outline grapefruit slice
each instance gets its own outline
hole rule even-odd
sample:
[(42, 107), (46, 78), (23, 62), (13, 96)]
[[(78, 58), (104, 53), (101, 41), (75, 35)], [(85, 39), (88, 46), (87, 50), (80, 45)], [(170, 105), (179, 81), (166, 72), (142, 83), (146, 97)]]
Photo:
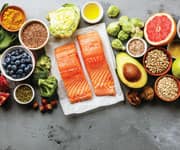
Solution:
[(144, 34), (145, 38), (150, 45), (157, 46), (162, 46), (166, 45), (172, 41), (175, 38), (176, 34), (176, 24), (172, 16), (166, 13), (157, 13), (153, 15), (146, 21), (144, 29)]

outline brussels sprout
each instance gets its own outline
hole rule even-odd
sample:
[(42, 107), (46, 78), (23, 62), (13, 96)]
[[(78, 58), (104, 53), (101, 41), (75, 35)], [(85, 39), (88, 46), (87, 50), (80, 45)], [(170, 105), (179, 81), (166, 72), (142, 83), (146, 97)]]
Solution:
[(121, 30), (118, 35), (118, 39), (122, 41), (124, 41), (128, 39), (129, 35), (129, 34), (125, 32), (122, 30)]
[(120, 30), (120, 27), (118, 22), (114, 22), (110, 23), (107, 27), (107, 33), (111, 36), (116, 37), (118, 34)]
[(128, 16), (121, 16), (119, 19), (119, 23), (122, 27), (125, 23), (126, 25), (128, 21), (129, 23), (129, 19)]
[(133, 18), (129, 20), (131, 21), (130, 22), (136, 27), (143, 28), (144, 26), (144, 22), (139, 18)]
[(117, 6), (113, 5), (112, 5), (108, 8), (107, 13), (108, 17), (113, 18), (118, 16), (120, 12), (120, 10)]
[(114, 39), (113, 41), (112, 39), (111, 45), (113, 49), (120, 50), (125, 50), (125, 47), (122, 42), (118, 39)]
[(136, 27), (135, 32), (131, 34), (131, 37), (138, 37), (143, 38), (144, 33), (143, 32), (140, 28)]
[(134, 33), (135, 32), (135, 28), (133, 24), (131, 22), (127, 22), (123, 24), (122, 29), (124, 32), (129, 33)]

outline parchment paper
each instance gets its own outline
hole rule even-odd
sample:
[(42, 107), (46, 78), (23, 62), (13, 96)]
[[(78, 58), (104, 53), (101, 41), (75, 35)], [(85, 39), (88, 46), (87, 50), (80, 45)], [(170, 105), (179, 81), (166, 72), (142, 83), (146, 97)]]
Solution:
[[(111, 47), (108, 36), (106, 32), (106, 28), (105, 23), (100, 23), (102, 24), (99, 24), (83, 28), (77, 30), (73, 37), (71, 38), (66, 39), (62, 40), (58, 40), (52, 37), (50, 39), (45, 49), (47, 54), (51, 58), (52, 64), (51, 74), (55, 76), (58, 80), (58, 92), (60, 103), (62, 107), (64, 114), (67, 115), (81, 114), (98, 108), (108, 106), (124, 101), (124, 96), (115, 71), (116, 67), (115, 59), (112, 48)], [(90, 100), (77, 103), (73, 104), (70, 103), (66, 94), (66, 92), (64, 88), (63, 82), (61, 78), (60, 73), (57, 66), (54, 54), (54, 49), (60, 46), (73, 40), (76, 44), (80, 60), (85, 74), (87, 78), (89, 83), (90, 83), (82, 58), (81, 54), (80, 56), (80, 51), (79, 46), (77, 42), (76, 36), (79, 34), (94, 30), (98, 32), (101, 37), (102, 42), (104, 47), (105, 56), (109, 65), (110, 69), (112, 73), (115, 84), (116, 95), (114, 96), (97, 96), (93, 95), (93, 98)]]

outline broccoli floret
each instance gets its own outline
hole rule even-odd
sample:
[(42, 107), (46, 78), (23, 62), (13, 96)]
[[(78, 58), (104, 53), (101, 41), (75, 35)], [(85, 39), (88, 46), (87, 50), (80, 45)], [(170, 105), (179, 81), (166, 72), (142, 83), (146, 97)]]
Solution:
[(112, 39), (111, 45), (113, 49), (118, 50), (125, 50), (125, 47), (122, 42), (118, 39), (114, 39), (113, 41)]
[(33, 82), (36, 86), (38, 84), (38, 80), (41, 79), (46, 79), (49, 75), (49, 70), (45, 69), (46, 68), (35, 67), (35, 69), (33, 73)]
[(130, 22), (136, 27), (143, 28), (144, 26), (144, 22), (139, 18), (133, 18), (129, 20), (131, 21)]
[(111, 36), (116, 37), (118, 34), (120, 30), (120, 27), (118, 22), (114, 22), (110, 23), (107, 27), (107, 33)]
[(120, 12), (120, 10), (117, 6), (113, 5), (109, 6), (109, 7), (107, 11), (107, 13), (108, 17), (113, 18), (118, 16)]
[(51, 66), (51, 62), (50, 58), (46, 55), (42, 55), (37, 61), (36, 66), (40, 68), (44, 68), (48, 70), (50, 70)]
[(40, 95), (43, 97), (45, 97), (49, 98), (55, 94), (58, 84), (57, 86), (57, 80), (54, 76), (50, 76), (46, 79), (39, 79), (38, 82), (39, 87), (40, 91)]
[(118, 35), (118, 39), (122, 41), (124, 41), (128, 39), (129, 38), (129, 34), (125, 32), (122, 30), (121, 30)]

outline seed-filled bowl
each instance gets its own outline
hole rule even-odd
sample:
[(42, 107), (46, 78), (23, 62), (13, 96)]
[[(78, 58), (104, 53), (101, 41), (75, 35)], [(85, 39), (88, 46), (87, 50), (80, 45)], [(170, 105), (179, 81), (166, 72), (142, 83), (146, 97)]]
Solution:
[(126, 49), (127, 53), (133, 57), (137, 58), (140, 57), (141, 57), (146, 53), (147, 49), (147, 44), (144, 39), (137, 37), (133, 37), (135, 38), (132, 38), (128, 41), (126, 45)]
[(0, 64), (0, 68), (2, 72), (6, 78), (12, 81), (22, 81), (28, 78), (33, 73), (35, 66), (35, 59), (31, 51), (22, 46), (13, 46), (4, 51), (4, 52), (1, 56)]
[(170, 75), (166, 74), (168, 75), (160, 76), (155, 82), (154, 89), (156, 94), (158, 98), (166, 102), (172, 102), (178, 99), (180, 95), (180, 85), (178, 79), (177, 80), (174, 76)]
[(21, 44), (25, 47), (31, 50), (38, 50), (44, 47), (47, 43), (49, 39), (49, 30), (46, 24), (42, 21), (38, 19), (30, 19), (32, 20), (27, 20), (22, 26), (19, 31), (19, 39)]
[(147, 52), (145, 54), (143, 58), (143, 65), (148, 74), (152, 76), (161, 76), (167, 74), (171, 68), (172, 64), (172, 58), (169, 52), (165, 49), (161, 47), (153, 47), (149, 48)]
[(20, 84), (16, 86), (13, 92), (13, 96), (16, 102), (20, 104), (28, 104), (32, 102), (35, 96), (35, 92), (33, 87), (29, 84)]

